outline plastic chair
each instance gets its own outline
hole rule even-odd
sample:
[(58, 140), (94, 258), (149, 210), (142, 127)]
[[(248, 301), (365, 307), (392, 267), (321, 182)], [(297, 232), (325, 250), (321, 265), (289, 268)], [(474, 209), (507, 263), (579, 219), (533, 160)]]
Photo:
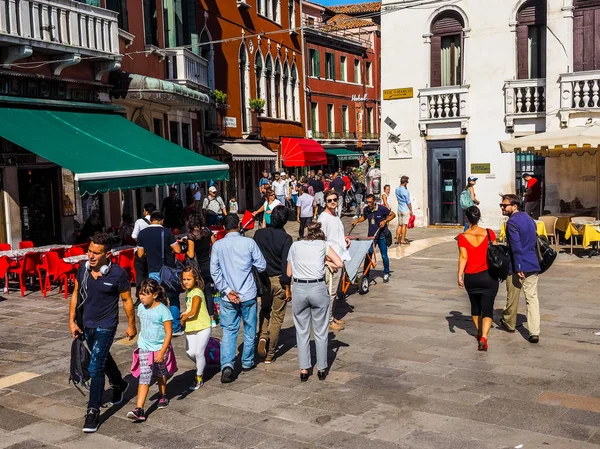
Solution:
[(65, 252), (65, 256), (68, 257), (78, 256), (86, 254), (86, 250), (85, 252), (80, 246), (74, 246)]
[(6, 243), (0, 243), (0, 251), (7, 251), (12, 250), (12, 248), (10, 244)]
[(6, 294), (10, 293), (9, 292), (8, 288), (9, 284), (8, 275), (11, 263), (10, 262), (9, 258), (6, 256), (0, 256), (0, 278), (4, 278), (5, 283), (4, 292)]
[(23, 259), (19, 260), (16, 266), (9, 268), (9, 273), (13, 273), (18, 275), (20, 284), (21, 296), (24, 297), (26, 289), (26, 278), (37, 276), (40, 282), (40, 288), (45, 295), (45, 289), (43, 284), (43, 280), (41, 272), (42, 265), (41, 260), (42, 253), (26, 253)]
[(583, 224), (587, 222), (591, 222), (596, 221), (596, 218), (594, 217), (580, 216), (582, 217), (573, 217), (571, 218), (571, 222), (577, 224)]
[(549, 215), (545, 216), (539, 216), (539, 220), (543, 222), (545, 226), (547, 234), (549, 239), (554, 238), (555, 248), (558, 249), (558, 237), (556, 229), (556, 224), (558, 220), (558, 217)]
[(117, 264), (123, 268), (127, 272), (130, 282), (132, 281), (135, 282), (136, 276), (134, 269), (134, 254), (135, 248), (123, 250), (118, 253), (117, 260)]
[(22, 241), (18, 243), (18, 248), (21, 249), (25, 249), (34, 248), (35, 244), (31, 241)]
[(71, 249), (74, 248), (81, 248), (84, 252), (84, 254), (88, 252), (89, 244), (90, 243), (83, 243), (81, 244), (77, 244), (72, 246)]
[(77, 266), (64, 262), (62, 256), (58, 251), (52, 250), (46, 254), (46, 267), (47, 271), (44, 289), (44, 296), (46, 296), (46, 291), (51, 289), (51, 283), (63, 280), (64, 297), (68, 298), (68, 284), (69, 280), (73, 280), (77, 270)]

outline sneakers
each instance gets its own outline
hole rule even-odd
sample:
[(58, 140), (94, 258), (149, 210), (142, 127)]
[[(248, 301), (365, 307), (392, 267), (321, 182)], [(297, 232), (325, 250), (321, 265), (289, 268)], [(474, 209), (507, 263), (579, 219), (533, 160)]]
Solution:
[(344, 328), (344, 326), (340, 324), (336, 323), (332, 321), (329, 325), (329, 330), (332, 331), (336, 331), (343, 330)]
[(390, 274), (384, 274), (383, 278), (383, 282), (385, 283), (389, 282)]
[(144, 409), (138, 407), (133, 410), (127, 413), (126, 417), (136, 422), (142, 422), (146, 420)]
[(129, 385), (126, 381), (122, 381), (124, 382), (119, 386), (115, 386), (117, 385), (112, 386), (112, 395), (113, 395), (112, 399), (111, 406), (118, 405), (122, 403), (124, 399), (124, 395), (127, 390), (128, 390), (129, 386)]
[(194, 383), (188, 388), (191, 391), (195, 391), (202, 387), (204, 383), (203, 384), (203, 380), (202, 376), (196, 376)]
[(99, 410), (93, 408), (87, 409), (84, 425), (82, 431), (85, 433), (92, 433), (96, 432), (99, 426), (99, 422), (100, 416)]
[(273, 363), (274, 358), (272, 357), (274, 356), (267, 355), (267, 356), (264, 361), (265, 364), (269, 364)]
[(221, 377), (221, 383), (229, 383), (233, 382), (233, 370), (232, 368), (227, 366), (222, 370)]
[(266, 357), (266, 351), (267, 341), (265, 338), (261, 338), (259, 339), (258, 348), (258, 353), (260, 357)]
[(173, 332), (172, 336), (175, 337), (179, 337), (185, 335), (185, 332), (182, 330), (181, 330), (177, 332)]
[(162, 409), (168, 407), (169, 403), (169, 399), (165, 396), (161, 396), (161, 397), (158, 402), (157, 408)]
[(358, 219), (359, 218), (358, 215), (354, 215), (353, 218), (354, 219)]
[(217, 326), (217, 324), (214, 318), (212, 318), (211, 321), (211, 328), (216, 328)]
[(252, 367), (246, 367), (242, 366), (242, 373), (246, 373), (252, 370), (257, 366), (255, 365), (250, 366)]

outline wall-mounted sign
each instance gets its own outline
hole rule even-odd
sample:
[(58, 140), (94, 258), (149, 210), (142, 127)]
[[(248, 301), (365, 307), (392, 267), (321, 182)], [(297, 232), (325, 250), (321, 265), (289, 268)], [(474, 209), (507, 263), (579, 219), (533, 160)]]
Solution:
[(384, 100), (402, 99), (413, 98), (414, 96), (414, 91), (412, 87), (410, 88), (406, 88), (388, 89), (383, 91)]
[(473, 174), (490, 174), (491, 172), (491, 164), (489, 163), (472, 163), (470, 173)]
[(237, 118), (235, 117), (224, 117), (224, 123), (226, 128), (236, 128), (237, 126)]
[(353, 94), (352, 97), (351, 96), (353, 102), (366, 102), (367, 100), (367, 94), (364, 94), (364, 96), (357, 95)]

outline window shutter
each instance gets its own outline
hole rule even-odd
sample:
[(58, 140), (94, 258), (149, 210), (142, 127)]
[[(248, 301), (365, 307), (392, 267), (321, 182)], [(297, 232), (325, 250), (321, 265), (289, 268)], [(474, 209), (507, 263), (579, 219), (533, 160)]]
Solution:
[(431, 87), (441, 87), (441, 45), (442, 37), (435, 35), (431, 37), (431, 64), (430, 83)]
[(316, 76), (320, 78), (321, 77), (320, 64), (320, 53), (321, 52), (317, 51), (315, 53), (315, 62)]
[(517, 28), (517, 71), (518, 79), (529, 79), (529, 58), (528, 31), (529, 27), (526, 25), (519, 25)]

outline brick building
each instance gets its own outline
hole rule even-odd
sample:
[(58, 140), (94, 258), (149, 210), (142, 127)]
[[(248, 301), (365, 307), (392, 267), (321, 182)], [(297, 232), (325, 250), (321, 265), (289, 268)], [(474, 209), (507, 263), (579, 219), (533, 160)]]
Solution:
[(380, 86), (380, 37), (379, 22), (381, 2), (374, 2), (334, 7), (326, 7), (306, 0), (303, 4), (303, 18), (305, 41), (305, 58), (307, 82), (308, 135), (322, 144), (327, 150), (330, 168), (336, 168), (357, 159), (364, 153), (378, 152), (379, 146)]

